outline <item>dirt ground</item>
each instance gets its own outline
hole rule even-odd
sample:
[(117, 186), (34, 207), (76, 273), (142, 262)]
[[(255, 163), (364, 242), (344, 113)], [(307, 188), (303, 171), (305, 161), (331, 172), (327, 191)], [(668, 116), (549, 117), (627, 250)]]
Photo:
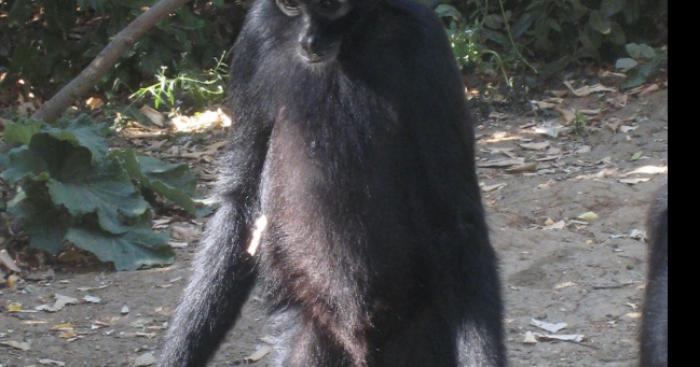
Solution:
[[(495, 112), (477, 127), (477, 157), (493, 243), (500, 257), (505, 300), (508, 355), (510, 366), (633, 366), (636, 362), (636, 342), (645, 271), (645, 240), (641, 236), (651, 193), (665, 181), (667, 172), (625, 174), (644, 166), (666, 167), (668, 146), (667, 89), (619, 100), (604, 92), (581, 98), (566, 97), (560, 106), (581, 111), (605, 108), (596, 115), (587, 115), (589, 124), (578, 133), (560, 132), (557, 137), (534, 133), (534, 129), (560, 117), (558, 113), (520, 114)], [(192, 238), (187, 247), (177, 249), (177, 261), (172, 267), (131, 272), (87, 271), (63, 266), (45, 281), (21, 281), (15, 289), (0, 289), (0, 367), (53, 365), (80, 366), (134, 366), (139, 356), (146, 366), (150, 352), (155, 358), (170, 314), (189, 275), (189, 264), (198, 243)], [(242, 317), (221, 348), (212, 365), (225, 366), (266, 349), (270, 340), (259, 298), (254, 296), (247, 304)], [(532, 319), (555, 323), (564, 322), (567, 326), (556, 334), (583, 334), (581, 342), (537, 339), (537, 343), (523, 343), (528, 332), (543, 334), (549, 333), (530, 324)], [(81, 299), (79, 304), (69, 305), (57, 312), (9, 312), (9, 305), (19, 303), (25, 311), (52, 301), (55, 293)], [(515, 172), (508, 172), (503, 159), (516, 160)], [(200, 230), (200, 222), (182, 223), (180, 227)], [(82, 301), (85, 295), (100, 297), (99, 304)], [(270, 360), (263, 356), (253, 366), (267, 366)], [(594, 212), (597, 218), (576, 219), (585, 212)]]

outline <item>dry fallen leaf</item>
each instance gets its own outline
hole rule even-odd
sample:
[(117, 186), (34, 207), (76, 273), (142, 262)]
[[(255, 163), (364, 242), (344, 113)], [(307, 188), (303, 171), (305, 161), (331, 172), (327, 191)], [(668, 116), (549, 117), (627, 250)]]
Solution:
[(632, 239), (639, 240), (641, 241), (646, 239), (647, 238), (646, 233), (645, 231), (637, 229), (632, 229), (630, 232), (629, 237)]
[(529, 162), (531, 163), (526, 163), (519, 165), (514, 166), (506, 169), (506, 172), (511, 174), (515, 173), (534, 172), (537, 170), (537, 163), (535, 162)]
[(535, 334), (530, 331), (527, 331), (522, 342), (525, 344), (536, 344), (537, 342), (537, 338), (536, 340)]
[(658, 166), (646, 165), (648, 166), (643, 166), (635, 169), (629, 172), (624, 173), (619, 176), (624, 177), (635, 174), (647, 174), (651, 175), (660, 174), (668, 172), (668, 166)]
[(142, 114), (146, 116), (152, 123), (160, 127), (163, 127), (165, 122), (165, 117), (163, 114), (147, 105), (143, 105), (139, 110)]
[(577, 219), (580, 219), (587, 222), (592, 222), (598, 219), (598, 215), (594, 212), (590, 211), (581, 214), (577, 216)]
[(14, 312), (21, 312), (22, 310), (22, 304), (18, 303), (8, 303), (6, 307), (6, 311), (11, 313)]
[(624, 126), (620, 126), (619, 130), (623, 133), (627, 133), (627, 132), (636, 130), (638, 127), (638, 125), (628, 126), (630, 125), (622, 125)]
[(38, 362), (43, 365), (56, 366), (62, 367), (66, 365), (64, 362), (50, 359), (39, 359)]
[(650, 181), (651, 178), (647, 178), (649, 177), (645, 178), (635, 178), (619, 179), (618, 181), (621, 183), (632, 185)]
[(98, 97), (90, 97), (85, 100), (85, 105), (91, 110), (95, 110), (103, 106), (104, 105), (104, 101)]
[(497, 183), (499, 184), (489, 185), (485, 185), (481, 188), (483, 192), (489, 192), (493, 191), (498, 190), (508, 185), (505, 183)]
[(554, 340), (559, 341), (566, 341), (578, 343), (584, 340), (585, 336), (581, 334), (563, 334), (559, 335), (551, 334), (541, 334), (535, 333), (535, 337), (539, 340), (544, 341), (550, 341)]
[(559, 230), (564, 228), (566, 224), (564, 220), (561, 220), (557, 222), (550, 225), (549, 225), (542, 227), (542, 230)]
[(530, 324), (531, 325), (552, 333), (556, 333), (561, 330), (567, 327), (569, 325), (565, 322), (551, 323), (536, 319), (531, 319)]
[(56, 299), (53, 305), (46, 304), (35, 307), (35, 309), (39, 311), (56, 312), (64, 308), (66, 305), (79, 303), (78, 299), (72, 297), (66, 296), (57, 293), (53, 295)]
[(644, 96), (652, 92), (656, 91), (660, 89), (658, 84), (651, 84), (642, 90), (639, 94), (639, 96)]
[(554, 98), (549, 98), (541, 101), (533, 100), (530, 101), (531, 104), (540, 110), (549, 109), (555, 108), (555, 107), (563, 102), (563, 98), (559, 98), (553, 97)]
[(0, 345), (4, 345), (17, 349), (24, 351), (28, 351), (30, 348), (30, 343), (26, 342), (22, 342), (10, 340), (6, 341), (0, 341)]
[(545, 142), (527, 143), (521, 143), (519, 144), (522, 148), (530, 150), (535, 150), (540, 151), (546, 149), (551, 145), (548, 141), (543, 141)]
[(558, 107), (554, 109), (560, 113), (563, 121), (565, 125), (569, 124), (574, 120), (576, 115), (573, 109), (569, 108), (569, 109)]
[(89, 295), (85, 295), (83, 298), (84, 301), (89, 303), (93, 303), (97, 304), (101, 302), (101, 298), (94, 296)]
[(7, 269), (11, 271), (16, 273), (20, 273), (21, 269), (17, 266), (15, 262), (6, 250), (7, 249), (3, 249), (1, 250), (0, 251), (0, 265), (2, 265)]
[(569, 287), (576, 286), (576, 283), (569, 281), (561, 283), (560, 283), (554, 286), (554, 289), (561, 289)]
[(478, 164), (479, 167), (490, 168), (499, 168), (508, 167), (516, 165), (521, 165), (525, 162), (524, 158), (508, 158), (504, 159), (495, 159), (482, 162)]
[(568, 132), (571, 129), (558, 124), (550, 125), (546, 125), (546, 124), (542, 126), (538, 126), (533, 129), (535, 134), (547, 135), (551, 137), (556, 138), (561, 134)]
[(574, 95), (578, 97), (582, 97), (587, 96), (593, 93), (600, 92), (617, 92), (617, 90), (613, 88), (604, 86), (598, 83), (590, 86), (584, 86), (577, 89), (573, 88), (573, 87), (570, 81), (565, 81), (564, 84)]

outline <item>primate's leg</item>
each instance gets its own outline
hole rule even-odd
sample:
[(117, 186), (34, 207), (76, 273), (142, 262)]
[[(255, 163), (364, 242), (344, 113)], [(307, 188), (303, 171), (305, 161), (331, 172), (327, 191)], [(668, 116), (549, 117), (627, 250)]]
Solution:
[(649, 247), (647, 281), (643, 314), (640, 353), (640, 366), (645, 367), (664, 367), (668, 365), (668, 237), (668, 212), (667, 187), (665, 184), (657, 193), (649, 213), (647, 227)]
[(232, 150), (221, 161), (223, 172), (218, 186), (220, 207), (208, 223), (199, 252), (193, 265), (194, 273), (185, 291), (168, 330), (164, 351), (159, 365), (163, 367), (182, 366), (204, 366), (216, 350), (227, 332), (233, 325), (254, 284), (256, 277), (255, 259), (247, 252), (253, 218), (259, 205), (258, 200), (260, 177), (267, 149), (270, 130), (253, 119), (239, 121), (232, 135)]
[(445, 304), (450, 308), (451, 322), (456, 327), (458, 363), (459, 367), (501, 367), (507, 365), (506, 351), (504, 343), (502, 322), (503, 312), (500, 281), (497, 270), (497, 260), (492, 248), (488, 244), (485, 225), (482, 230), (472, 230), (469, 234), (469, 240), (473, 242), (468, 251), (464, 251), (463, 266), (455, 274), (462, 274), (462, 279), (458, 278), (453, 275), (445, 275), (446, 279), (452, 282), (452, 290), (448, 295), (451, 299), (446, 299)]
[(236, 218), (241, 214), (227, 202), (217, 212), (208, 224), (206, 236), (202, 243), (204, 247), (198, 254), (194, 264), (194, 274), (184, 293), (182, 301), (177, 309), (167, 336), (167, 341), (160, 366), (202, 366), (216, 350), (227, 332), (239, 315), (240, 309), (247, 299), (255, 280), (254, 260), (238, 243), (243, 244), (240, 233), (247, 233), (240, 227), (246, 224)]

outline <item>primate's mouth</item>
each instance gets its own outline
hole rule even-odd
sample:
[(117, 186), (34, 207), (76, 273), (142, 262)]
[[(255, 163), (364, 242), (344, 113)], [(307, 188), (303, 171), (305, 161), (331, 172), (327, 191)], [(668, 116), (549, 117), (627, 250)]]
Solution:
[(308, 52), (302, 49), (300, 49), (298, 53), (302, 60), (307, 63), (312, 64), (318, 64), (330, 61), (335, 59), (339, 53), (340, 48), (338, 43), (330, 46), (322, 50), (317, 51), (313, 52)]

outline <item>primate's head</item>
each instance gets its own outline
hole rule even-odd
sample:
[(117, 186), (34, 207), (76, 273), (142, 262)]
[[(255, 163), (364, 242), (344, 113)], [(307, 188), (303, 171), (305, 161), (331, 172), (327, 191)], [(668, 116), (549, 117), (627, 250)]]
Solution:
[(351, 14), (356, 7), (358, 0), (274, 0), (279, 10), (286, 16), (290, 18), (291, 24), (295, 25), (296, 42), (295, 46), (299, 55), (305, 62), (315, 64), (333, 60), (339, 52), (343, 36), (351, 24)]

